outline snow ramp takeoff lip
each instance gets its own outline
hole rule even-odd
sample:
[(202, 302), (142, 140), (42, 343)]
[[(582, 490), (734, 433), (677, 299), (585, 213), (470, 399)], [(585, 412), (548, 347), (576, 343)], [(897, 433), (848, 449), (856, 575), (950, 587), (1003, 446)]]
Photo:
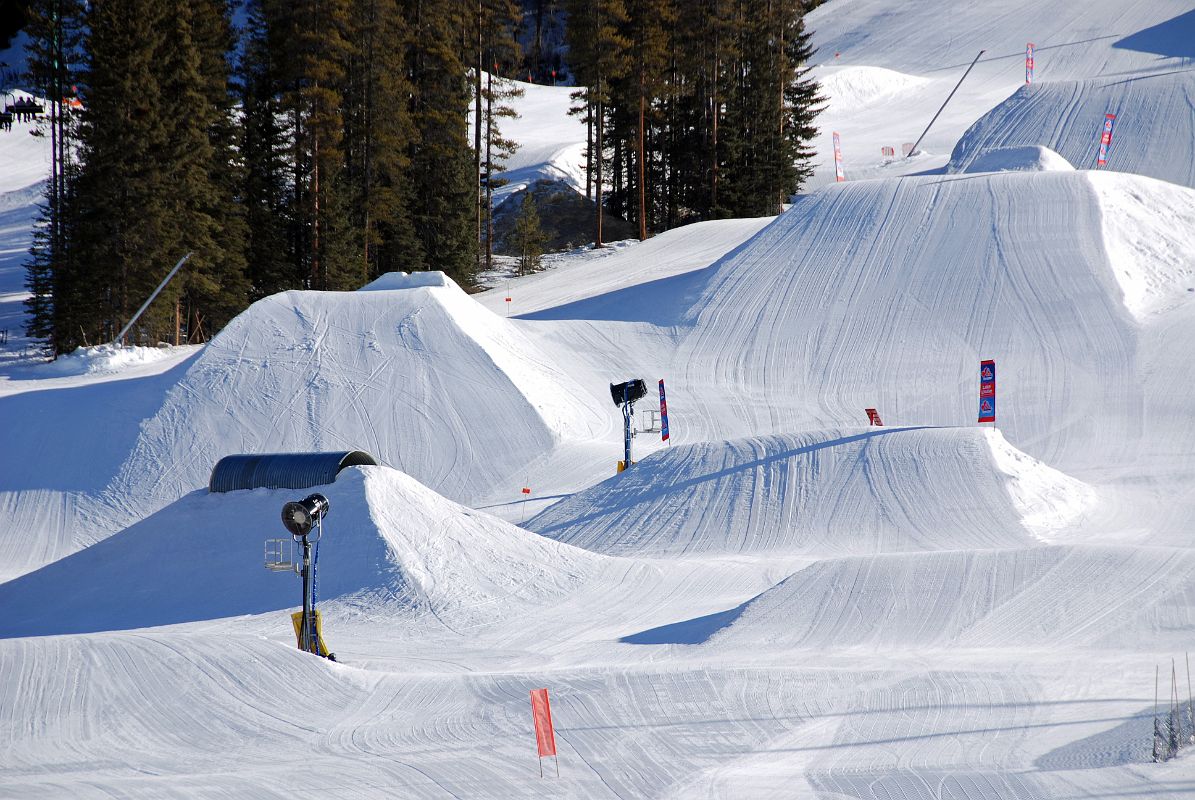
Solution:
[(900, 554), (830, 560), (813, 564), (747, 603), (727, 628), (711, 633), (708, 646), (732, 650), (748, 646), (763, 649), (855, 649), (994, 648), (1012, 646), (1027, 648), (1183, 649), (1195, 627), (1195, 554), (1186, 550), (1108, 546), (1053, 546), (1009, 550)]
[(165, 399), (161, 409), (143, 424), (136, 446), (111, 487), (110, 495), (138, 507), (122, 518), (125, 525), (207, 483), (210, 466), (227, 453), (326, 451), (358, 447), (453, 498), (468, 499), (554, 446), (563, 436), (588, 436), (607, 427), (603, 405), (555, 366), (557, 359), (527, 338), (517, 324), (482, 309), (441, 273), (406, 278), (392, 277), (359, 292), (287, 292), (259, 301), (231, 322), (207, 347)]
[(974, 172), (991, 151), (1040, 145), (1054, 151), (1077, 169), (1095, 169), (1099, 131), (1105, 113), (1117, 113), (1115, 133), (1108, 160), (1108, 170), (1145, 176), (1195, 188), (1195, 160), (1191, 156), (1191, 142), (1195, 140), (1195, 71), (1180, 71), (1144, 72), (1096, 80), (1047, 82), (1024, 86), (975, 122), (954, 147), (948, 167), (948, 172)]
[[(546, 539), (446, 500), (402, 473), (383, 467), (354, 467), (343, 471), (335, 483), (320, 489), (332, 502), (319, 557), (319, 599), (369, 607), (371, 613), (411, 617), (427, 610), (441, 620), (463, 626), (491, 623), (525, 604), (556, 599), (590, 575), (605, 558)], [(131, 527), (92, 546), (0, 586), (0, 638), (133, 629), (277, 611), (298, 606), (298, 583), (263, 569), (262, 540), (286, 536), (277, 520), (281, 506), (307, 490), (255, 490), (213, 494), (197, 491)]]
[(553, 539), (610, 555), (641, 555), (769, 552), (810, 555), (1004, 547), (1032, 544), (1073, 523), (1096, 497), (1092, 489), (1016, 450), (994, 429), (875, 428), (862, 431), (824, 431), (695, 444), (657, 452), (632, 469), (557, 504), (531, 520), (527, 527)]

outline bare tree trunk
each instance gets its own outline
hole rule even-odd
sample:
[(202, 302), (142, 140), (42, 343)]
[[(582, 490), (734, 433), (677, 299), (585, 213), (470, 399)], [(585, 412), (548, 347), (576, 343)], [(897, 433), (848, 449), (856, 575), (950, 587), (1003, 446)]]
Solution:
[[(475, 124), (474, 139), (475, 161), (475, 179), (480, 181), (481, 173), (481, 105), (483, 60), (482, 31), (482, 17), (483, 13), (482, 0), (478, 0), (477, 17), (477, 53), (476, 70), (474, 78), (474, 120)], [(476, 230), (479, 247), (478, 254), (478, 267), (481, 263), (481, 246), (483, 238), (483, 216), (484, 189), (479, 183), (476, 201)]]
[(313, 133), (312, 170), (313, 234), (311, 251), (312, 263), (310, 276), (312, 288), (326, 289), (326, 280), (322, 284), (318, 283), (320, 277), (320, 259), (319, 254), (320, 240), (320, 207), (319, 166), (319, 139), (317, 133)]
[(487, 79), (486, 118), (486, 169), (487, 179), (485, 192), (486, 196), (486, 215), (485, 262), (486, 270), (492, 270), (493, 248), (493, 235), (494, 231), (493, 220), (492, 187), (492, 133), (491, 129), (493, 113), (492, 108), (493, 99), (492, 78), (492, 72)]
[(594, 247), (599, 248), (603, 246), (603, 150), (603, 104), (599, 98), (596, 110), (596, 168), (595, 185), (596, 207), (596, 230)]
[(641, 241), (647, 239), (646, 206), (645, 179), (645, 148), (644, 143), (645, 103), (643, 78), (641, 74), (640, 85), (639, 110), (637, 143), (639, 212), (639, 237)]

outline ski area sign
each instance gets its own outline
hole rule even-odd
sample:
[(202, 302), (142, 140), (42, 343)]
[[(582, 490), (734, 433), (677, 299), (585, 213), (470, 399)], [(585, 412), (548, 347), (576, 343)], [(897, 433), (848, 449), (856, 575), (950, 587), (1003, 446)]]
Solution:
[(1100, 142), (1097, 163), (1099, 167), (1105, 166), (1107, 162), (1107, 152), (1112, 140), (1114, 125), (1116, 119), (1116, 115), (1111, 113), (1106, 113)]
[(980, 367), (979, 412), (978, 423), (990, 422), (995, 423), (996, 385), (996, 368), (994, 360), (982, 360)]

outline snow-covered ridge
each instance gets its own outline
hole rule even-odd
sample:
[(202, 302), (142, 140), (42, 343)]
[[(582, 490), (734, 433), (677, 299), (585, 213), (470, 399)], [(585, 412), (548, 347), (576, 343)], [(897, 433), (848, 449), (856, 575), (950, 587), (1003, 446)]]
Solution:
[(826, 66), (816, 75), (822, 93), (833, 105), (849, 108), (857, 107), (896, 95), (925, 84), (929, 79), (880, 67), (855, 65), (838, 67)]
[[(431, 610), (444, 623), (474, 625), (497, 620), (519, 607), (559, 597), (600, 568), (602, 557), (539, 537), (504, 522), (449, 502), (405, 475), (383, 466), (346, 469), (333, 485), (318, 488), (332, 503), (318, 564), (320, 600), (384, 610), (370, 599), (387, 596), (386, 613), (411, 618)], [(285, 610), (294, 605), (296, 583), (262, 570), (262, 539), (287, 536), (277, 523), (278, 510), (296, 491), (265, 489), (218, 494), (199, 490), (99, 544), (0, 586), (0, 602), (7, 611), (0, 623), (0, 638), (131, 629)]]
[(1123, 77), (1034, 83), (1020, 88), (977, 120), (955, 144), (947, 170), (951, 172), (980, 172), (977, 161), (991, 158), (994, 151), (1037, 146), (1051, 149), (1077, 169), (1095, 169), (1105, 113), (1117, 114), (1112, 141), (1107, 153), (1107, 170), (1133, 173), (1195, 188), (1195, 160), (1191, 159), (1190, 143), (1195, 137), (1195, 71), (1159, 68), (1154, 71), (1135, 71)]
[(553, 538), (609, 554), (652, 556), (703, 553), (784, 553), (810, 555), (888, 552), (1025, 545), (1069, 526), (1096, 499), (1094, 490), (1016, 450), (995, 430), (975, 428), (936, 429), (899, 427), (813, 432), (675, 447), (643, 459), (634, 469), (570, 497), (531, 520), (527, 527)]
[(1109, 172), (1091, 172), (1087, 174), (1101, 207), (1103, 240), (1112, 270), (1123, 292), (1125, 305), (1140, 319), (1188, 302), (1195, 285), (1195, 190), (1148, 178)]

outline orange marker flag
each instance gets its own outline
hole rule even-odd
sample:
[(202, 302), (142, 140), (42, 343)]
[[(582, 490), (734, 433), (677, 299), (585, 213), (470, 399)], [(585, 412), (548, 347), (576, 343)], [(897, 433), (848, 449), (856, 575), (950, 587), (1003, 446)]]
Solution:
[[(530, 690), (531, 703), (533, 715), (538, 753), (540, 759), (549, 755), (556, 757), (556, 751), (549, 699), (547, 688)], [(557, 774), (559, 775), (558, 759), (557, 761)], [(542, 761), (540, 769), (542, 778)]]

